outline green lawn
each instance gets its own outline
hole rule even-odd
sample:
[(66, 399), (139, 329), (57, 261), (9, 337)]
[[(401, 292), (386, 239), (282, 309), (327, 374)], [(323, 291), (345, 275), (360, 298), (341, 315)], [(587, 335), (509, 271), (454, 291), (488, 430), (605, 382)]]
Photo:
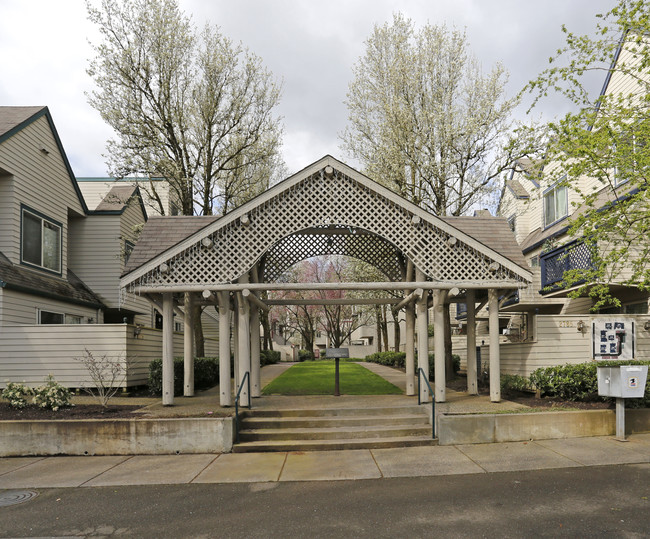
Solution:
[[(285, 395), (326, 395), (334, 393), (334, 378), (335, 364), (334, 360), (319, 360), (317, 361), (307, 361), (293, 366), (263, 388), (262, 393), (266, 395), (276, 394)], [(402, 390), (384, 379), (358, 364), (340, 361), (340, 393), (346, 395), (362, 395), (403, 394)]]

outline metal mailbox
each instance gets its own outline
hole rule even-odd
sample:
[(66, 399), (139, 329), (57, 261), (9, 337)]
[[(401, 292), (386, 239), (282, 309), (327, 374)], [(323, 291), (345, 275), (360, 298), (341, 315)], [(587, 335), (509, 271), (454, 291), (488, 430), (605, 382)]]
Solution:
[(597, 367), (598, 395), (603, 396), (621, 398), (639, 398), (644, 396), (648, 370), (648, 365), (623, 365), (615, 367)]

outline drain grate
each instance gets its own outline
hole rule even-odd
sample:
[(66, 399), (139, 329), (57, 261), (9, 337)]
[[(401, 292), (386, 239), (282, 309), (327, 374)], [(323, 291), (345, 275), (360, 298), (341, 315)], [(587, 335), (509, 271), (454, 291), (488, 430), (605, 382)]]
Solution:
[(2, 507), (20, 504), (28, 501), (38, 496), (38, 492), (29, 490), (9, 490), (7, 491), (0, 491), (0, 507)]

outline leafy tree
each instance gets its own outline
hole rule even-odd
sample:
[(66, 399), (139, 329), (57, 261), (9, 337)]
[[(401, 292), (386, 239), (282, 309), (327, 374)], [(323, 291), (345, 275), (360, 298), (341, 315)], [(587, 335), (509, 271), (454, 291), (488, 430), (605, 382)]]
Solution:
[[(650, 32), (650, 5), (647, 0), (621, 1), (607, 13), (598, 15), (597, 30), (593, 36), (577, 36), (563, 27), (567, 42), (550, 61), (550, 66), (527, 86), (535, 98), (534, 104), (549, 93), (559, 93), (569, 99), (576, 109), (549, 125), (550, 142), (545, 157), (544, 180), (567, 186), (579, 196), (569, 232), (572, 237), (582, 238), (591, 253), (592, 267), (566, 271), (563, 285), (570, 286), (586, 281), (571, 294), (577, 296), (587, 293), (595, 299), (594, 310), (609, 304), (621, 305), (610, 289), (611, 283), (620, 283), (644, 290), (650, 289), (650, 201), (647, 188), (650, 177), (650, 44), (647, 37)], [(589, 73), (602, 73), (607, 75), (606, 91), (596, 94), (590, 91)]]
[[(103, 40), (94, 46), (96, 55), (88, 70), (97, 88), (88, 95), (89, 102), (115, 131), (116, 138), (108, 142), (108, 163), (111, 173), (117, 177), (133, 174), (167, 178), (172, 198), (178, 201), (183, 215), (225, 213), (264, 190), (280, 165), (279, 151), (282, 128), (274, 110), (280, 100), (280, 89), (258, 57), (221, 35), (217, 27), (207, 25), (200, 32), (179, 8), (176, 0), (102, 0), (100, 10), (87, 3), (89, 18), (100, 30)], [(152, 183), (146, 189), (164, 215), (161, 196)]]
[(462, 215), (476, 203), (496, 194), (500, 176), (529, 151), (528, 139), (506, 138), (514, 130), (511, 114), (519, 98), (506, 98), (504, 89), (509, 75), (499, 63), (488, 73), (484, 74), (478, 61), (470, 52), (466, 35), (462, 32), (428, 24), (416, 32), (412, 21), (396, 13), (391, 25), (376, 26), (366, 45), (366, 51), (354, 68), (354, 80), (350, 83), (347, 98), (350, 124), (343, 135), (344, 148), (362, 163), (366, 173), (411, 201), (438, 215)]

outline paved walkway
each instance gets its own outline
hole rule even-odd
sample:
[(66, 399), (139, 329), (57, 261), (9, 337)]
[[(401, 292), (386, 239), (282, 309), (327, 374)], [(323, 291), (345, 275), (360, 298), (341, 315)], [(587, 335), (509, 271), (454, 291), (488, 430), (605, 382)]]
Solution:
[(366, 450), (231, 454), (160, 455), (154, 456), (40, 457), (0, 458), (0, 489), (112, 486), (125, 485), (212, 483), (259, 483), (297, 481), (323, 481), (438, 476), (624, 464), (640, 464), (639, 471), (650, 472), (650, 434), (631, 435), (627, 443), (617, 441), (610, 437), (577, 438), (544, 441)]

